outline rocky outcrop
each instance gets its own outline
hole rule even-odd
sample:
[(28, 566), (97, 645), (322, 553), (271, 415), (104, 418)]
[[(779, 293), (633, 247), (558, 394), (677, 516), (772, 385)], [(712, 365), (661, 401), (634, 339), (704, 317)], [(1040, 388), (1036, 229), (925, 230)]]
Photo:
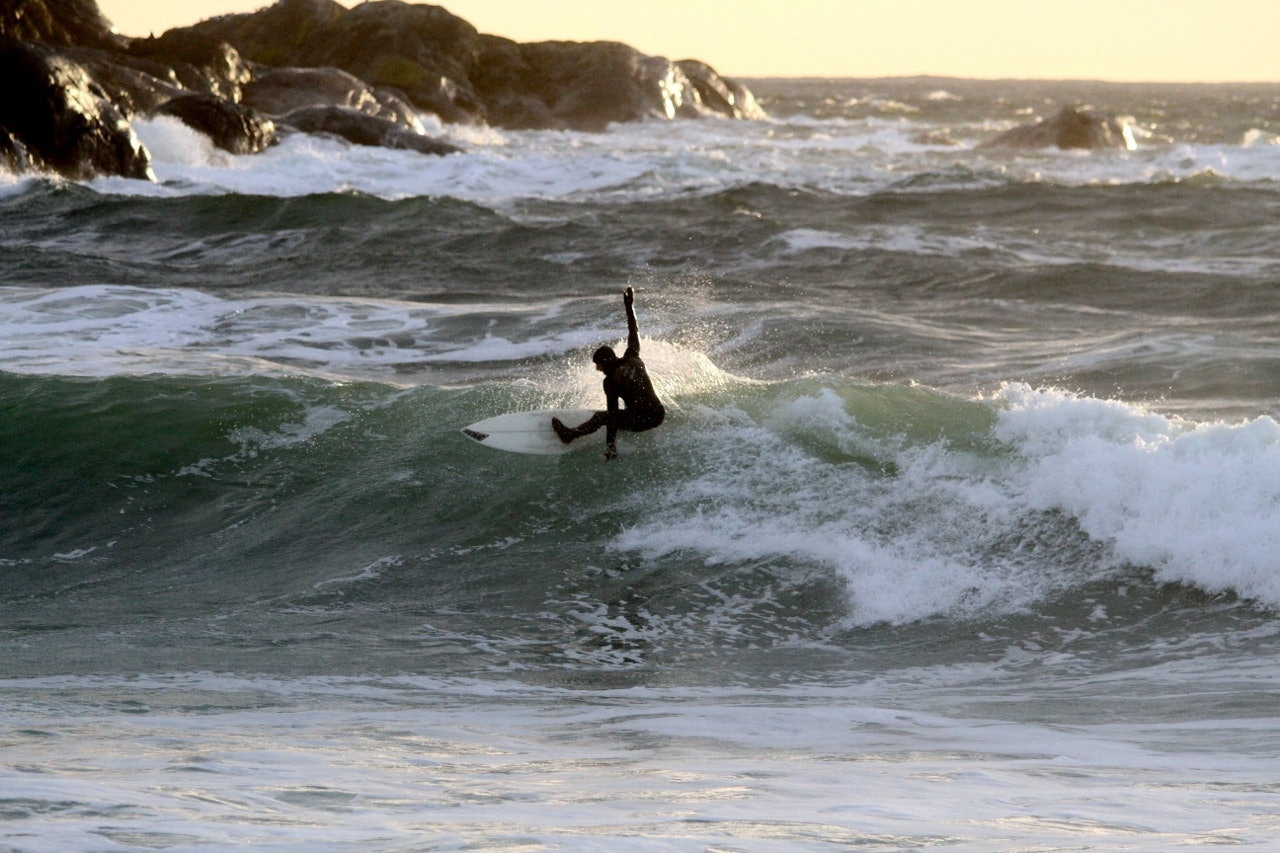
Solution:
[(371, 0), (348, 10), (331, 0), (280, 0), (274, 5), (250, 14), (224, 16), (197, 24), (191, 30), (228, 42), (254, 63), (301, 68), (329, 67), (343, 70), (379, 91), (393, 90), (424, 112), (432, 112), (448, 122), (483, 122), (514, 129), (534, 128), (600, 130), (612, 122), (706, 116), (761, 118), (764, 114), (747, 88), (720, 77), (710, 66), (692, 59), (674, 63), (615, 42), (547, 42), (523, 44), (477, 32), (471, 24), (440, 7), (392, 0)]
[(79, 181), (101, 175), (121, 175), (133, 178), (154, 179), (149, 154), (139, 141), (128, 120), (81, 65), (40, 44), (28, 44), (0, 34), (0, 78), (8, 91), (0, 101), (0, 134), (8, 141), (8, 163), (26, 164), (28, 168), (52, 170)]
[(425, 154), (442, 155), (460, 152), (459, 148), (413, 131), (388, 119), (352, 108), (340, 106), (315, 106), (298, 109), (281, 117), (281, 124), (303, 132), (335, 135), (354, 144), (416, 151)]
[(225, 41), (184, 30), (172, 30), (161, 36), (135, 40), (129, 44), (126, 56), (118, 59), (124, 63), (175, 84), (185, 90), (200, 94), (210, 95), (233, 102), (240, 102), (243, 88), (252, 78), (252, 74), (237, 50)]
[(491, 41), (479, 60), (486, 73), (477, 86), (482, 99), (493, 108), (486, 111), (493, 122), (508, 127), (544, 127), (599, 131), (611, 123), (657, 118), (695, 117), (702, 114), (696, 90), (678, 67), (664, 58), (647, 56), (627, 45), (613, 42), (544, 42), (518, 45)]
[(53, 47), (80, 46), (109, 49), (122, 49), (128, 40), (114, 33), (110, 25), (102, 15), (95, 0), (6, 0), (0, 6), (0, 33), (20, 41), (39, 43)]
[(235, 46), (244, 58), (258, 64), (269, 66), (285, 66), (298, 65), (297, 58), (309, 43), (317, 37), (317, 32), (347, 13), (347, 8), (334, 0), (279, 0), (253, 13), (232, 14), (211, 18), (187, 29), (225, 41)]
[(438, 6), (405, 3), (400, 0), (372, 0), (349, 10), (331, 0), (280, 0), (274, 5), (249, 14), (224, 16), (196, 24), (191, 30), (230, 42), (253, 62), (278, 66), (341, 68), (373, 87), (389, 87), (400, 91), (417, 107), (434, 113), (451, 122), (472, 121), (482, 117), (467, 80), (480, 35), (469, 23)]
[(765, 114), (746, 87), (720, 77), (711, 67), (694, 59), (673, 63), (661, 57), (648, 56), (629, 46), (613, 42), (547, 42), (522, 44), (486, 35), (470, 80), (492, 123), (512, 129), (557, 128), (597, 131), (614, 122), (718, 116), (744, 119), (763, 118)]
[(984, 143), (981, 148), (1013, 148), (1030, 149), (1056, 147), (1060, 149), (1108, 149), (1131, 150), (1137, 147), (1132, 134), (1119, 119), (1086, 109), (1081, 110), (1065, 107), (1053, 118), (1013, 128)]
[(523, 44), (479, 33), (471, 24), (438, 6), (390, 0), (371, 0), (349, 9), (334, 0), (281, 0), (254, 13), (227, 15), (146, 38), (131, 39), (115, 34), (93, 0), (0, 0), (0, 72), (8, 95), (0, 103), (0, 167), (17, 170), (50, 169), (78, 180), (102, 173), (151, 178), (150, 160), (129, 124), (137, 116), (169, 115), (210, 136), (218, 146), (240, 155), (260, 151), (276, 140), (275, 122), (287, 129), (334, 134), (356, 143), (443, 154), (459, 150), (426, 136), (419, 114), (430, 111), (446, 122), (486, 122), (510, 128), (601, 130), (613, 122), (717, 116), (760, 119), (764, 114), (749, 91), (694, 59), (674, 63), (615, 42), (547, 42)]
[(270, 115), (282, 116), (300, 109), (322, 106), (345, 107), (388, 120), (418, 133), (426, 133), (417, 112), (403, 97), (390, 90), (372, 88), (352, 74), (336, 68), (292, 68), (260, 68), (244, 91), (244, 104)]
[(686, 59), (676, 63), (695, 89), (704, 107), (711, 112), (738, 119), (765, 119), (767, 115), (750, 90), (737, 82), (722, 77), (709, 65), (698, 60)]
[(190, 93), (177, 96), (160, 105), (153, 113), (176, 117), (185, 124), (207, 135), (217, 147), (234, 154), (254, 154), (266, 149), (277, 142), (274, 122), (252, 109), (212, 95)]

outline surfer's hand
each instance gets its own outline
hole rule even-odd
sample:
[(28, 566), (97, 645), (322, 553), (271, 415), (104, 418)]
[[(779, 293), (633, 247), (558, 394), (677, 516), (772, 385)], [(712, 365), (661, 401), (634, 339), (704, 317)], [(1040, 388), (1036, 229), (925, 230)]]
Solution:
[(606, 446), (604, 457), (606, 461), (612, 460), (617, 458), (617, 450), (615, 445), (610, 444)]
[(634, 292), (632, 287), (628, 286), (623, 292), (624, 304), (629, 307), (633, 304), (634, 298)]

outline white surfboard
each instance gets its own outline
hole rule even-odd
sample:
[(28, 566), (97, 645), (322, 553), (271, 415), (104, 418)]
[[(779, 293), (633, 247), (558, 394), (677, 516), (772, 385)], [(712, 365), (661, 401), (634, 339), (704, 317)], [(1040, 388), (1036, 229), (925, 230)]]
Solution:
[(548, 455), (557, 455), (591, 446), (603, 447), (603, 439), (593, 443), (587, 436), (565, 445), (556, 434), (551, 424), (552, 417), (557, 417), (567, 426), (576, 427), (590, 418), (596, 410), (586, 409), (551, 409), (546, 410), (514, 412), (496, 416), (472, 424), (460, 430), (464, 435), (485, 446), (517, 453)]

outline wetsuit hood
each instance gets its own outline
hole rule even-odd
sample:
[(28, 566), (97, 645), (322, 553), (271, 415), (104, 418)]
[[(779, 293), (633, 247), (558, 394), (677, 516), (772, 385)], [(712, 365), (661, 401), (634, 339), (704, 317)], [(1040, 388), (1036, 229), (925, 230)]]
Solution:
[(609, 373), (616, 365), (619, 360), (614, 350), (608, 346), (602, 346), (597, 349), (593, 355), (592, 360), (598, 367), (606, 373)]

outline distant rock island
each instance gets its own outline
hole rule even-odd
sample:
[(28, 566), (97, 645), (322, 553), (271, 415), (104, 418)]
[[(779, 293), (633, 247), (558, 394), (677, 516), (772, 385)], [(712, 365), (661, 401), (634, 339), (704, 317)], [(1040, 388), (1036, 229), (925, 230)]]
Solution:
[(766, 116), (749, 89), (696, 60), (668, 61), (617, 42), (517, 42), (483, 33), (442, 7), (391, 0), (369, 0), (349, 10), (333, 0), (282, 0), (252, 13), (225, 15), (142, 39), (116, 34), (93, 0), (6, 0), (0, 8), (0, 76), (7, 92), (0, 100), (0, 166), (13, 171), (53, 171), (76, 180), (107, 174), (154, 180), (149, 154), (130, 125), (134, 118), (169, 115), (208, 135), (221, 148), (240, 155), (261, 151), (289, 132), (330, 133), (357, 144), (404, 148), (441, 156), (460, 149), (427, 135), (418, 115), (429, 112), (450, 123), (485, 124), (504, 128), (602, 131), (612, 122), (710, 117), (752, 119)]
[(1056, 147), (1060, 149), (1108, 149), (1133, 150), (1136, 146), (1131, 129), (1119, 119), (1092, 110), (1063, 107), (1053, 118), (1013, 128), (984, 143), (983, 148), (1009, 148), (1028, 149)]

